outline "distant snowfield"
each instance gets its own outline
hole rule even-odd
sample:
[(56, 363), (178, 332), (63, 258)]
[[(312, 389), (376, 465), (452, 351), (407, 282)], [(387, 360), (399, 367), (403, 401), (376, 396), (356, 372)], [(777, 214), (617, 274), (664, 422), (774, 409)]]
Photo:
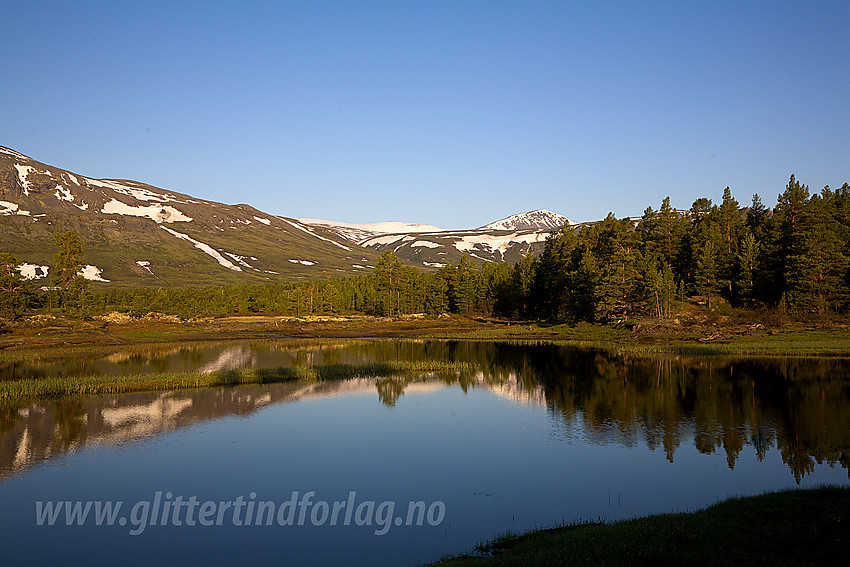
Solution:
[(0, 152), (22, 159), (31, 159), (26, 156), (16, 151), (4, 147), (0, 147)]
[(15, 203), (4, 201), (0, 201), (0, 215), (16, 215), (29, 216), (31, 215), (30, 211), (20, 209), (19, 205)]
[(150, 268), (150, 263), (151, 262), (147, 261), (140, 260), (135, 262), (137, 265), (143, 268), (148, 271), (150, 275), (154, 275)]
[(42, 266), (34, 264), (24, 263), (17, 267), (18, 270), (25, 279), (32, 280), (44, 278), (48, 276), (49, 266)]
[(197, 248), (212, 257), (222, 266), (231, 270), (240, 272), (243, 270), (225, 258), (217, 251), (210, 246), (194, 239), (185, 234), (175, 231), (164, 226), (159, 227), (176, 237), (191, 243)]
[[(252, 269), (256, 269), (250, 265), (246, 262), (247, 256), (242, 256), (228, 252), (225, 252), (226, 255), (234, 259), (238, 263), (245, 267)], [(251, 257), (252, 260), (256, 260), (256, 258)]]
[(130, 206), (114, 198), (103, 205), (101, 212), (107, 214), (118, 214), (128, 216), (146, 217), (151, 219), (158, 223), (188, 222), (194, 219), (185, 215), (180, 211), (170, 206), (164, 205), (142, 206)]
[(34, 167), (31, 166), (15, 164), (14, 166), (18, 173), (19, 180), (24, 193), (27, 197), (29, 194), (29, 183), (27, 177), (30, 172), (37, 171)]
[(510, 247), (511, 243), (528, 244), (534, 242), (545, 241), (547, 235), (539, 232), (533, 232), (526, 234), (515, 233), (508, 235), (501, 236), (489, 235), (465, 236), (454, 242), (455, 248), (462, 252), (469, 252), (473, 250), (477, 244), (489, 247), (493, 251), (498, 251), (502, 254)]
[(360, 245), (370, 247), (375, 246), (383, 244), (389, 244), (394, 243), (397, 241), (401, 241), (404, 237), (404, 235), (389, 235), (379, 237), (371, 238), (362, 242)]
[(56, 185), (54, 196), (55, 195), (57, 199), (69, 202), (74, 206), (81, 210), (88, 210), (88, 203), (76, 204), (75, 201), (75, 196), (71, 193), (70, 189), (68, 189), (59, 184)]
[(86, 265), (81, 271), (80, 269), (79, 275), (83, 276), (87, 280), (91, 281), (108, 282), (112, 281), (102, 277), (102, 270), (94, 265)]
[(313, 224), (358, 229), (378, 233), (401, 233), (424, 232), (439, 232), (444, 230), (432, 225), (394, 221), (371, 223), (349, 223), (317, 219), (303, 218), (299, 218), (298, 221), (308, 224)]
[(310, 230), (296, 224), (284, 218), (280, 219), (289, 224), (295, 228), (300, 230), (312, 236), (321, 240), (326, 241), (348, 251), (352, 249), (335, 241), (316, 234)]
[[(545, 241), (548, 233), (535, 231), (521, 231), (504, 235), (484, 234), (476, 234), (449, 232), (440, 234), (429, 234), (429, 236), (445, 242), (441, 243), (423, 240), (417, 240), (408, 246), (416, 247), (439, 248), (445, 246), (452, 246), (461, 252), (471, 253), (475, 250), (481, 251), (482, 247), (494, 253), (504, 254), (513, 244), (529, 244), (535, 242)], [(414, 238), (410, 236), (394, 234), (370, 238), (361, 242), (363, 247), (373, 247), (381, 245), (391, 245), (397, 243), (401, 246)], [(474, 257), (488, 261), (493, 261), (476, 256)]]
[(120, 193), (131, 196), (137, 200), (143, 201), (165, 202), (170, 201), (183, 202), (171, 195), (162, 195), (143, 188), (135, 187), (114, 181), (101, 180), (97, 180), (89, 178), (84, 178), (87, 184), (108, 188)]

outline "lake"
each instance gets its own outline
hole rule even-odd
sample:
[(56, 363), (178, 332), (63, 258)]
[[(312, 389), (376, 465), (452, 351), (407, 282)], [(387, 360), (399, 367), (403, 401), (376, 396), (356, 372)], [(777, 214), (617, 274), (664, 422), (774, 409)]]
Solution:
[(435, 359), (470, 362), (475, 370), (315, 383), (285, 383), (110, 396), (0, 408), (0, 539), (5, 563), (177, 563), (275, 562), (290, 565), (413, 565), (471, 549), (474, 544), (500, 534), (586, 519), (618, 519), (654, 513), (692, 510), (731, 496), (828, 483), (847, 485), (850, 466), (850, 362), (846, 359), (755, 359), (640, 357), (545, 344), (414, 340), (266, 341), (135, 350), (47, 363), (4, 365), (2, 379), (49, 375), (120, 374), (398, 360)]

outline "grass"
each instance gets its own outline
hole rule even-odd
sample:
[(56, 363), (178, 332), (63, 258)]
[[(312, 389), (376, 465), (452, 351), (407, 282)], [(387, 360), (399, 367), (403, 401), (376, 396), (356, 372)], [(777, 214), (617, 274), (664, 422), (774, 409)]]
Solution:
[(850, 488), (830, 486), (807, 490), (794, 489), (750, 497), (732, 498), (696, 512), (656, 515), (608, 524), (599, 522), (586, 523), (535, 531), (520, 535), (507, 535), (477, 547), (476, 553), (447, 558), (433, 565), (449, 567), (499, 566), (628, 565), (848, 565), (850, 560)]
[(834, 357), (850, 357), (850, 328), (830, 330), (810, 329), (795, 329), (764, 336), (736, 336), (721, 340), (700, 342), (696, 336), (656, 336), (637, 334), (627, 330), (613, 327), (583, 324), (573, 326), (563, 325), (516, 324), (478, 329), (469, 332), (440, 334), (439, 338), (480, 340), (542, 341), (581, 348), (593, 348), (621, 354), (640, 355), (707, 356)]
[(138, 321), (125, 325), (105, 325), (101, 322), (60, 321), (52, 323), (50, 327), (22, 326), (14, 332), (0, 337), (0, 362), (53, 358), (59, 348), (79, 347), (78, 352), (119, 345), (123, 348), (139, 344), (285, 338), (315, 339), (372, 338), (420, 338), (496, 341), (543, 341), (581, 348), (594, 348), (616, 353), (643, 356), (661, 355), (690, 356), (850, 357), (850, 327), (839, 327), (829, 330), (797, 327), (760, 331), (756, 334), (731, 334), (718, 340), (700, 341), (700, 333), (684, 331), (669, 334), (631, 331), (623, 328), (585, 323), (573, 325), (460, 318), (411, 320), (377, 320), (365, 317), (355, 317), (342, 321), (296, 320), (266, 316), (249, 318), (222, 318), (182, 324)]
[(0, 406), (37, 400), (100, 395), (110, 395), (146, 391), (174, 390), (244, 384), (261, 384), (292, 381), (316, 381), (341, 380), (359, 377), (379, 377), (431, 372), (458, 372), (471, 370), (470, 364), (459, 362), (429, 361), (390, 361), (359, 364), (335, 364), (323, 366), (306, 366), (220, 371), (206, 374), (196, 373), (174, 373), (125, 376), (104, 376), (54, 377), (0, 382)]

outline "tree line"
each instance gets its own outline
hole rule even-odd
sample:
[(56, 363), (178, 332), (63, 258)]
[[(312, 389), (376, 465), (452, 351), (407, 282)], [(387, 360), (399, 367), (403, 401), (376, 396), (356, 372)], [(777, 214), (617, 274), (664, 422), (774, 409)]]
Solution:
[(539, 257), (529, 255), (513, 265), (490, 263), (477, 266), (467, 257), (427, 274), (404, 264), (390, 251), (383, 252), (371, 274), (317, 281), (200, 288), (149, 288), (92, 290), (77, 272), (84, 263), (83, 244), (75, 233), (56, 235), (54, 286), (40, 293), (15, 270), (15, 259), (6, 253), (0, 256), (0, 307), (8, 317), (39, 309), (56, 309), (75, 314), (95, 314), (115, 310), (141, 315), (151, 311), (190, 317), (260, 313), (273, 315), (348, 314), (395, 316), (413, 313), (483, 315), (563, 321), (617, 322), (636, 316), (667, 318), (675, 302), (698, 296), (710, 307), (721, 300), (742, 308), (771, 307), (790, 314), (846, 314), (850, 308), (850, 184), (833, 191), (828, 186), (814, 195), (792, 175), (774, 208), (767, 208), (755, 194), (749, 207), (741, 207), (726, 187), (719, 205), (701, 197), (686, 211), (672, 209), (668, 196), (657, 211), (648, 206), (640, 220), (618, 219), (611, 213), (603, 221), (565, 228), (551, 235)]

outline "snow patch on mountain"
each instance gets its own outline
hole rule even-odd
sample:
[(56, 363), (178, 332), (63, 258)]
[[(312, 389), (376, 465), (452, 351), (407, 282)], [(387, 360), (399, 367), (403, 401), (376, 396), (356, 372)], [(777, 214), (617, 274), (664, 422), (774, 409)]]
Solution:
[(185, 234), (175, 231), (164, 226), (159, 227), (176, 237), (191, 243), (198, 249), (212, 257), (222, 266), (231, 270), (241, 272), (242, 269), (223, 257), (220, 253), (207, 244), (198, 241)]
[(19, 180), (24, 193), (27, 197), (29, 194), (29, 183), (27, 179), (30, 172), (38, 171), (34, 167), (26, 165), (15, 164), (14, 166), (18, 173)]
[(362, 245), (365, 240), (377, 235), (434, 232), (443, 231), (438, 227), (426, 224), (392, 221), (373, 223), (350, 223), (308, 218), (300, 218), (300, 222), (310, 225), (321, 226), (332, 231), (342, 238)]
[(409, 223), (397, 221), (391, 221), (372, 223), (349, 223), (316, 219), (300, 218), (299, 221), (308, 224), (315, 224), (333, 227), (341, 227), (357, 229), (374, 233), (407, 233), (430, 232), (438, 232), (444, 230), (440, 228), (432, 225), (416, 223)]
[(539, 232), (525, 233), (527, 234), (515, 233), (501, 236), (484, 234), (472, 236), (465, 236), (454, 242), (454, 247), (461, 252), (471, 252), (478, 244), (488, 248), (493, 252), (497, 251), (502, 255), (513, 243), (526, 244), (545, 240), (547, 235)]
[(409, 246), (413, 247), (417, 247), (438, 248), (443, 245), (434, 242), (422, 240), (419, 240), (414, 242)]
[(147, 261), (140, 260), (135, 262), (137, 265), (143, 268), (148, 271), (151, 275), (154, 275), (150, 268), (150, 263), (151, 262)]
[(44, 278), (48, 276), (49, 266), (42, 266), (34, 264), (24, 263), (16, 267), (17, 269), (25, 279), (32, 280)]
[(72, 203), (75, 199), (74, 195), (69, 190), (58, 184), (57, 183), (56, 190), (54, 194), (57, 199), (67, 201)]
[(329, 242), (339, 247), (348, 251), (351, 251), (351, 248), (350, 248), (330, 239), (324, 237), (317, 234), (310, 230), (283, 218), (280, 219), (298, 229), (319, 239)]
[(112, 281), (102, 277), (102, 270), (94, 265), (87, 265), (77, 273), (82, 276), (87, 280), (91, 281), (108, 282)]
[(0, 215), (16, 215), (29, 216), (31, 215), (30, 211), (20, 209), (19, 205), (15, 203), (4, 201), (0, 201)]
[(402, 240), (405, 235), (389, 235), (387, 236), (382, 236), (378, 237), (370, 238), (361, 242), (361, 246), (367, 247), (371, 247), (379, 245), (395, 243), (397, 241)]
[(242, 256), (228, 252), (225, 252), (226, 255), (234, 259), (238, 263), (245, 267), (252, 269), (256, 269), (250, 265), (245, 261), (248, 256)]
[(20, 153), (9, 148), (7, 148), (0, 146), (0, 152), (22, 159), (29, 160), (30, 158)]
[(117, 214), (129, 216), (146, 217), (151, 219), (158, 223), (188, 222), (194, 219), (185, 215), (180, 211), (171, 206), (163, 205), (141, 206), (131, 206), (112, 198), (109, 202), (105, 203), (101, 211), (106, 214)]
[(78, 204), (74, 203), (76, 197), (71, 193), (70, 189), (67, 189), (58, 183), (55, 188), (54, 194), (57, 199), (69, 202), (74, 206), (81, 210), (88, 210), (88, 203)]
[(84, 178), (87, 184), (108, 188), (116, 192), (130, 196), (139, 201), (148, 202), (158, 202), (162, 203), (170, 201), (179, 202), (184, 202), (173, 195), (167, 194), (160, 194), (144, 188), (136, 187), (115, 181), (103, 180), (97, 180), (89, 178)]

